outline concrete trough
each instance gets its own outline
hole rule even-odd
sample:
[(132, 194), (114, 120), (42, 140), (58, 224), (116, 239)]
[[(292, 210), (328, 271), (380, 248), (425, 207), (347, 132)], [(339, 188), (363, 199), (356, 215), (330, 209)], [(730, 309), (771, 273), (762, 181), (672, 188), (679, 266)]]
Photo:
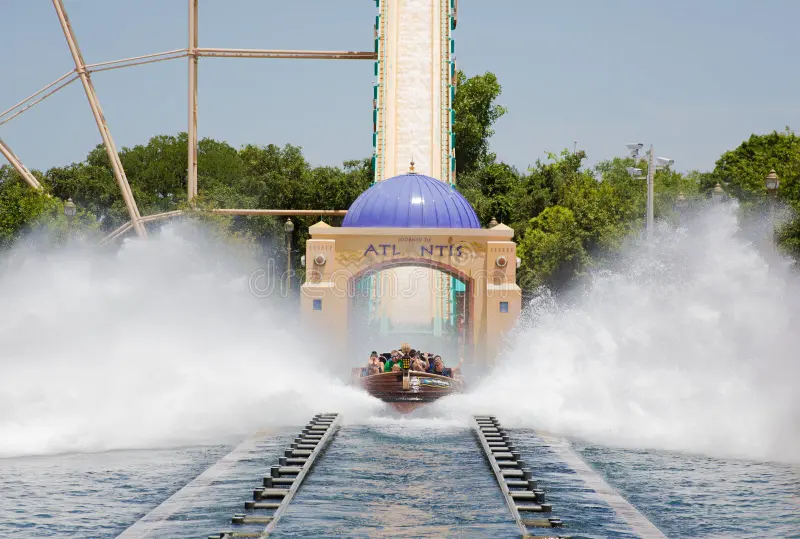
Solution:
[(521, 513), (528, 512), (546, 513), (552, 511), (552, 505), (545, 503), (545, 492), (538, 488), (537, 482), (532, 479), (532, 473), (527, 463), (511, 441), (507, 432), (493, 416), (474, 416), (474, 429), (511, 512), (523, 536), (530, 538), (537, 537), (528, 532), (528, 527), (554, 527), (562, 525), (561, 519), (523, 519)]
[(222, 532), (209, 538), (254, 537), (264, 538), (270, 534), (305, 477), (310, 470), (314, 460), (336, 433), (339, 417), (335, 414), (317, 414), (302, 430), (300, 434), (294, 438), (289, 448), (284, 451), (284, 455), (278, 458), (278, 465), (271, 466), (269, 475), (262, 478), (263, 487), (253, 489), (253, 500), (244, 502), (245, 511), (270, 510), (276, 511), (272, 515), (247, 513), (234, 514), (230, 522), (237, 525), (256, 524), (267, 524), (261, 532)]

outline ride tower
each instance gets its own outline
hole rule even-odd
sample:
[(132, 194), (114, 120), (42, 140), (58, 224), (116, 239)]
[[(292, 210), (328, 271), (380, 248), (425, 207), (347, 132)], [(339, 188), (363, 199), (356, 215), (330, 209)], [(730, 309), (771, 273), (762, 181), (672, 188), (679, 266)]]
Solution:
[[(374, 24), (375, 80), (373, 91), (373, 150), (374, 182), (380, 182), (410, 171), (429, 176), (451, 185), (455, 185), (455, 140), (453, 129), (455, 114), (453, 107), (456, 79), (454, 30), (457, 23), (457, 0), (376, 0), (378, 11)], [(429, 291), (428, 297), (420, 297), (417, 306), (422, 319), (431, 321), (428, 333), (435, 338), (463, 339), (464, 300), (465, 284), (455, 277), (438, 271), (405, 268), (390, 270), (367, 277), (361, 286), (368, 305), (366, 309), (381, 335), (393, 334), (398, 316), (402, 317), (400, 302), (388, 302), (389, 288), (407, 288), (425, 282)]]
[(375, 51), (377, 58), (374, 65), (375, 83), (373, 90), (374, 105), (373, 116), (373, 158), (376, 182), (408, 172), (409, 163), (414, 161), (417, 172), (435, 178), (451, 185), (455, 184), (455, 136), (453, 132), (455, 113), (453, 106), (456, 80), (455, 43), (451, 33), (457, 25), (457, 0), (375, 0), (379, 10), (375, 23)]

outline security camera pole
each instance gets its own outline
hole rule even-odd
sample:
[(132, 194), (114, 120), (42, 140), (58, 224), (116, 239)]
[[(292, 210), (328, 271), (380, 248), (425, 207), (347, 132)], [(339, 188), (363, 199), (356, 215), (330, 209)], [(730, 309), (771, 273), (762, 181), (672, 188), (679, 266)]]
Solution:
[(652, 237), (654, 222), (654, 174), (655, 170), (654, 161), (654, 146), (651, 144), (648, 157), (647, 190), (646, 215), (646, 230), (648, 238)]
[[(648, 238), (652, 237), (654, 225), (654, 176), (656, 168), (666, 168), (673, 164), (673, 160), (661, 157), (656, 158), (653, 145), (651, 144), (648, 154), (648, 169), (646, 178), (647, 184), (646, 219), (646, 229)], [(631, 156), (634, 160), (634, 165), (638, 164), (640, 158), (638, 152), (644, 145), (639, 143), (625, 145), (631, 152)], [(641, 169), (633, 167), (628, 167), (627, 170), (632, 178), (639, 179), (636, 175), (642, 173)]]

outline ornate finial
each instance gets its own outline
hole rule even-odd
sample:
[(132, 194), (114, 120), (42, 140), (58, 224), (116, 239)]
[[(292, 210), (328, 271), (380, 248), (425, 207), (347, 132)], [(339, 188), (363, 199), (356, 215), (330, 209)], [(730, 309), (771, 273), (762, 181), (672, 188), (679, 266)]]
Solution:
[(498, 222), (494, 216), (489, 223), (489, 228), (492, 228), (498, 225)]
[(415, 174), (415, 163), (412, 157), (412, 159), (410, 162), (409, 174)]

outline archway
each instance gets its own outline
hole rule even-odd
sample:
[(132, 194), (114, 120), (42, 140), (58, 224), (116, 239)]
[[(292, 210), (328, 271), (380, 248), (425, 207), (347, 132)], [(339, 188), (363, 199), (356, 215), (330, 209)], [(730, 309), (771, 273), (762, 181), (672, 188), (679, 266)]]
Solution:
[[(464, 307), (468, 313), (463, 329), (464, 358), (467, 365), (483, 366), (494, 364), (503, 334), (513, 327), (521, 308), (521, 292), (516, 283), (516, 246), (512, 240), (513, 230), (502, 224), (489, 229), (370, 227), (332, 227), (324, 223), (318, 223), (309, 228), (311, 237), (306, 244), (306, 280), (302, 287), (301, 309), (312, 330), (324, 335), (332, 348), (360, 363), (365, 349), (351, 350), (350, 325), (356, 322), (351, 311), (358, 284), (367, 275), (374, 275), (386, 270), (410, 266), (428, 268), (455, 278), (464, 284)], [(399, 345), (399, 339), (388, 346), (390, 350)]]
[(474, 279), (460, 269), (441, 262), (424, 258), (407, 257), (387, 260), (366, 267), (351, 276), (348, 282), (348, 352), (351, 357), (365, 357), (370, 350), (386, 351), (398, 348), (401, 342), (409, 342), (413, 348), (441, 354), (448, 363), (456, 363), (461, 356), (471, 363), (473, 348), (474, 292)]

